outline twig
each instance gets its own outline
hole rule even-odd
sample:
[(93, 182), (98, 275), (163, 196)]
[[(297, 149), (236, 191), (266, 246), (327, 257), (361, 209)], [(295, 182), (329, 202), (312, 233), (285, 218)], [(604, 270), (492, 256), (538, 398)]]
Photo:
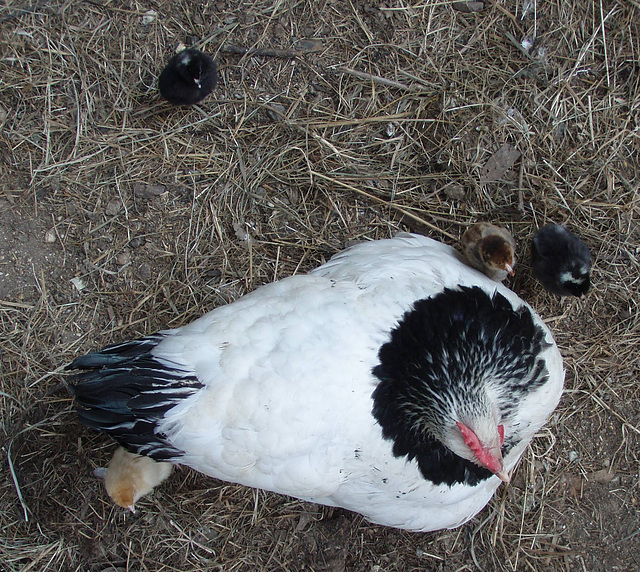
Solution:
[(409, 123), (420, 121), (428, 122), (430, 121), (435, 122), (436, 120), (421, 119), (417, 120), (411, 117), (411, 113), (405, 112), (401, 113), (377, 116), (323, 122), (319, 122), (316, 118), (295, 120), (297, 121), (288, 123), (302, 128), (313, 127), (317, 129), (321, 129), (350, 126), (355, 125), (359, 126), (376, 123), (387, 123), (401, 119)]
[[(13, 443), (13, 437), (8, 445), (7, 452), (7, 460), (9, 468), (16, 492), (23, 511), (25, 522), (29, 522), (28, 508), (24, 500), (13, 465), (11, 457), (11, 450)], [(21, 435), (22, 431), (15, 436)]]
[(422, 88), (413, 86), (409, 86), (400, 82), (379, 76), (342, 67), (338, 67), (334, 68), (329, 68), (333, 71), (349, 75), (383, 85), (410, 92), (430, 93), (433, 91)]
[(222, 53), (239, 55), (273, 57), (280, 58), (291, 59), (319, 50), (320, 43), (312, 41), (303, 41), (297, 43), (298, 49), (261, 48), (249, 48), (228, 44), (222, 45), (219, 50)]
[(34, 305), (13, 302), (5, 300), (0, 300), (0, 306), (4, 306), (13, 308), (17, 308), (29, 310), (34, 308)]
[[(54, 420), (58, 417), (68, 413), (65, 411), (61, 411), (50, 418), (44, 419), (19, 431), (10, 440), (7, 449), (7, 461), (16, 492), (21, 505), (22, 506), (25, 522), (29, 522), (29, 510), (23, 497), (11, 457), (11, 450), (15, 439), (19, 436), (24, 433)], [(21, 418), (24, 418), (25, 414), (35, 405), (41, 403), (41, 401), (36, 401), (33, 405), (26, 408), (24, 410), (21, 414)], [(48, 391), (46, 395), (50, 394), (56, 389), (63, 385), (62, 383)]]
[(252, 49), (239, 46), (229, 45), (222, 45), (219, 51), (222, 53), (252, 56), (260, 56), (284, 58), (295, 58), (301, 55), (301, 52), (297, 51), (281, 49), (264, 48), (258, 49)]
[(0, 396), (7, 397), (5, 398), (10, 399), (16, 403), (20, 408), (24, 410), (25, 408), (21, 401), (12, 395), (3, 391), (0, 391)]
[(523, 189), (524, 169), (524, 162), (521, 158), (520, 165), (519, 173), (518, 190), (518, 210), (524, 215), (524, 193)]
[(337, 185), (352, 191), (378, 203), (389, 207), (401, 213), (407, 217), (436, 231), (452, 239), (457, 241), (458, 238), (433, 224), (414, 214), (402, 207), (393, 203), (378, 197), (354, 186), (323, 174), (311, 170), (311, 175), (331, 182)]
[(623, 416), (604, 402), (597, 395), (593, 394), (589, 396), (604, 409), (608, 411), (617, 418), (627, 427), (636, 433), (640, 435), (640, 430), (632, 424)]
[(483, 569), (480, 565), (475, 553), (475, 538), (480, 529), (486, 525), (494, 517), (494, 513), (490, 513), (473, 531), (471, 535), (470, 544), (470, 552), (472, 559), (478, 570), (483, 571)]

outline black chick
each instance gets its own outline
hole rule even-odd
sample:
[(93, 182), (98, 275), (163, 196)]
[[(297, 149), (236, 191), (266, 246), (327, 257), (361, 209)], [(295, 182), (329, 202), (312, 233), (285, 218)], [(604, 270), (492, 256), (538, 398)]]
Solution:
[(175, 105), (191, 105), (199, 102), (212, 92), (217, 82), (217, 67), (213, 59), (208, 55), (194, 48), (190, 48), (182, 51), (170, 59), (159, 77), (158, 84), (160, 93), (164, 99)]
[(532, 258), (533, 274), (542, 284), (549, 291), (560, 296), (570, 295), (579, 297), (586, 293), (590, 286), (590, 270), (591, 264), (590, 251), (587, 245), (562, 225), (550, 224), (539, 229), (532, 241)]

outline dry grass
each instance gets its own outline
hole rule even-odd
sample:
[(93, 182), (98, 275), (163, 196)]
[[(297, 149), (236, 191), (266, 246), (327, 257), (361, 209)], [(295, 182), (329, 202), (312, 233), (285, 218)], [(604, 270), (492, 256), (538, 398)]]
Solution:
[[(5, 570), (365, 570), (640, 570), (638, 360), (640, 81), (640, 7), (635, 0), (538, 3), (537, 11), (521, 18), (524, 2), (491, 0), (480, 13), (458, 13), (446, 2), (340, 0), (209, 2), (34, 2), (5, 0), (0, 13), (0, 350), (0, 413), (4, 468), (0, 480), (0, 560)], [(566, 359), (567, 392), (555, 417), (522, 461), (516, 477), (473, 522), (457, 530), (414, 535), (369, 525), (358, 516), (214, 481), (183, 469), (144, 502), (136, 519), (115, 509), (90, 471), (106, 462), (112, 445), (78, 425), (58, 371), (80, 351), (183, 323), (266, 282), (312, 268), (351, 241), (389, 236), (404, 227), (453, 243), (464, 226), (483, 217), (508, 225), (522, 246), (519, 273), (512, 286), (551, 323)], [(537, 225), (548, 221), (565, 222), (591, 245), (595, 261), (593, 291), (583, 300), (558, 300), (543, 292), (530, 276), (524, 251)], [(191, 109), (173, 109), (158, 100), (153, 80), (179, 42), (196, 42), (218, 58), (221, 81), (213, 96)], [(485, 162), (506, 142), (523, 155), (498, 181), (479, 184)], [(296, 58), (233, 55), (229, 46), (293, 50), (298, 39), (316, 39)], [(164, 194), (147, 197), (143, 185), (166, 185)], [(141, 25), (142, 15), (151, 8), (159, 15), (150, 25)], [(530, 53), (518, 46), (524, 37), (538, 40)], [(76, 276), (86, 285), (80, 292), (69, 280)]]

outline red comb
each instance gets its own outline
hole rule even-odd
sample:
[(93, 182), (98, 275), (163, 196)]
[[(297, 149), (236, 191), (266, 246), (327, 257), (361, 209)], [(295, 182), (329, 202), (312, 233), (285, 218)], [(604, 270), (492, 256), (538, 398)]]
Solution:
[(464, 424), (457, 422), (457, 426), (458, 426), (462, 434), (465, 443), (474, 453), (477, 457), (482, 451), (482, 446), (479, 440), (474, 432)]

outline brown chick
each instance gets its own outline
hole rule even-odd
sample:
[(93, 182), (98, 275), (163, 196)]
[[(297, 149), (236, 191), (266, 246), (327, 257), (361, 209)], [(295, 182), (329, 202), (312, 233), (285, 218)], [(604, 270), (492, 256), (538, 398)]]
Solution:
[(172, 464), (167, 462), (158, 462), (148, 457), (130, 453), (122, 447), (118, 447), (106, 470), (100, 468), (94, 472), (98, 476), (104, 476), (106, 490), (113, 501), (120, 506), (135, 512), (135, 502), (143, 496), (151, 492), (153, 488), (168, 478), (172, 470)]
[(481, 271), (493, 280), (502, 282), (508, 274), (513, 275), (515, 262), (515, 241), (509, 232), (505, 229), (486, 222), (481, 222), (473, 225), (466, 230), (461, 239), (461, 246), (467, 262), (473, 267)]

